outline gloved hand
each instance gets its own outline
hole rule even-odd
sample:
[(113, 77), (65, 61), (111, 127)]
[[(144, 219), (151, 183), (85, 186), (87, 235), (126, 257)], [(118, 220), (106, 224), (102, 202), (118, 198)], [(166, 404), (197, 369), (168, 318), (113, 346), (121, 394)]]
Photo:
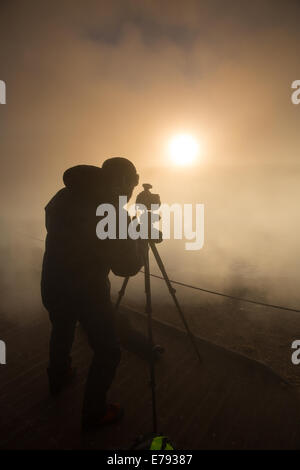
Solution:
[(160, 218), (161, 218), (159, 214), (153, 213), (152, 214), (149, 210), (148, 212), (141, 215), (140, 220), (140, 226), (141, 228), (142, 224), (147, 224), (148, 232), (148, 236), (147, 238), (149, 242), (160, 243), (163, 241), (163, 236), (162, 232), (158, 229), (154, 227), (153, 223), (159, 222)]

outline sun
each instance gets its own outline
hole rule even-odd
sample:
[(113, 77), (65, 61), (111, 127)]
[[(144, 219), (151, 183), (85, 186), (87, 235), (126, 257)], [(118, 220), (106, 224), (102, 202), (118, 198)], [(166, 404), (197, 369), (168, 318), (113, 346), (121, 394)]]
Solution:
[(173, 136), (170, 141), (168, 146), (169, 152), (172, 161), (175, 165), (184, 166), (192, 165), (195, 161), (199, 152), (199, 145), (196, 139), (192, 135), (188, 134), (178, 134)]

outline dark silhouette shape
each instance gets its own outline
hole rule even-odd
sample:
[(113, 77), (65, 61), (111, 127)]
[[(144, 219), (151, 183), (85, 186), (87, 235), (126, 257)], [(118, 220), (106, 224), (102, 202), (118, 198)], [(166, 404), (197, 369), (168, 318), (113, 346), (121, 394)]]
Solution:
[[(63, 387), (73, 379), (74, 372), (71, 368), (71, 360), (70, 353), (74, 337), (76, 323), (79, 321), (87, 334), (89, 342), (94, 354), (87, 378), (83, 407), (83, 426), (87, 427), (113, 421), (121, 416), (121, 407), (106, 405), (106, 394), (113, 380), (120, 358), (120, 349), (116, 331), (114, 313), (110, 297), (110, 284), (108, 276), (111, 269), (117, 276), (134, 276), (142, 267), (142, 258), (139, 252), (139, 240), (125, 239), (107, 240), (99, 240), (96, 235), (96, 207), (102, 203), (109, 203), (118, 206), (118, 195), (125, 195), (130, 198), (134, 188), (138, 183), (138, 176), (134, 166), (129, 160), (121, 158), (113, 158), (104, 162), (102, 168), (85, 165), (76, 166), (67, 170), (63, 176), (65, 187), (54, 196), (45, 208), (47, 234), (42, 273), (41, 290), (43, 303), (48, 311), (52, 327), (50, 343), (50, 359), (48, 371), (50, 390), (53, 395), (59, 393)], [(131, 344), (132, 349), (143, 349), (147, 353), (148, 342), (139, 333), (129, 334), (130, 323), (122, 316), (122, 329), (124, 340)]]

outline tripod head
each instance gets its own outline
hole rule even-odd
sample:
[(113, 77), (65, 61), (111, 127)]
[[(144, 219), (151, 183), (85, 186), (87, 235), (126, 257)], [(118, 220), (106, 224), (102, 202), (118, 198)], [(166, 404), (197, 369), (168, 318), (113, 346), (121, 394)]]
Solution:
[[(162, 232), (153, 225), (161, 219), (160, 215), (156, 212), (159, 208), (161, 204), (160, 198), (159, 194), (152, 194), (149, 190), (153, 188), (151, 184), (146, 183), (142, 185), (145, 190), (138, 194), (136, 200), (136, 204), (137, 212), (139, 212), (139, 217), (141, 226), (146, 223), (148, 228), (148, 239), (156, 243), (160, 243), (163, 239)], [(148, 246), (148, 242), (146, 245)]]
[(159, 194), (154, 194), (150, 192), (150, 188), (151, 190), (153, 185), (146, 183), (142, 185), (144, 189), (144, 190), (137, 195), (136, 201), (137, 207), (139, 204), (143, 204), (146, 207), (148, 211), (152, 211), (152, 205), (157, 205), (156, 210), (161, 204), (160, 198)]

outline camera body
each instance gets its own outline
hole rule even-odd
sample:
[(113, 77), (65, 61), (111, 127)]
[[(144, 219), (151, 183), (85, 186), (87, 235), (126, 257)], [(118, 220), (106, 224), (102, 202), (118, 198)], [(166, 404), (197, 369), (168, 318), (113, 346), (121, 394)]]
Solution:
[(139, 215), (139, 219), (141, 227), (146, 225), (148, 233), (148, 239), (155, 243), (159, 243), (163, 240), (162, 233), (160, 230), (154, 227), (155, 223), (159, 222), (160, 218), (161, 218), (159, 214), (155, 212), (159, 209), (161, 203), (159, 194), (152, 194), (150, 191), (152, 185), (146, 183), (142, 185), (145, 190), (139, 193), (136, 199), (136, 208)]
[(157, 205), (156, 210), (161, 204), (160, 198), (159, 194), (154, 194), (150, 192), (150, 188), (151, 190), (153, 185), (146, 183), (142, 185), (144, 189), (144, 191), (143, 191), (137, 195), (136, 201), (136, 205), (142, 204), (146, 207), (148, 211), (152, 211), (152, 205)]

